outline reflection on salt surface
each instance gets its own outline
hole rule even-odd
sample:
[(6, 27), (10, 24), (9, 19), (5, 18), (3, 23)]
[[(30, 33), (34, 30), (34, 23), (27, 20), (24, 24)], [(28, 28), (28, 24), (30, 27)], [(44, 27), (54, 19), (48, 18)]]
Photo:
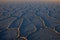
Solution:
[[(60, 40), (59, 36), (60, 38), (60, 18), (59, 20), (60, 16), (60, 4), (52, 3), (44, 3), (40, 2), (42, 3), (17, 3), (13, 4), (15, 3), (3, 4), (5, 3), (0, 4), (0, 14), (1, 12), (0, 17), (0, 30), (2, 30), (0, 33), (0, 39), (3, 40), (16, 40), (22, 38), (24, 39), (26, 37), (27, 40)], [(17, 37), (16, 39), (17, 35), (19, 35), (18, 39)], [(55, 31), (52, 30), (55, 28)], [(57, 34), (56, 32), (57, 30)], [(22, 19), (24, 20), (21, 20)]]

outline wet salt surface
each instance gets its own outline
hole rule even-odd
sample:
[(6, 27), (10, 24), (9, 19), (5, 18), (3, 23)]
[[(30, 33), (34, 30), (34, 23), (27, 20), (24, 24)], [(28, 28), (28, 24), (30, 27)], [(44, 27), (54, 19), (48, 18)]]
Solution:
[(0, 4), (0, 40), (25, 40), (23, 39), (28, 40), (60, 40), (60, 4), (59, 4), (55, 3), (57, 4), (53, 3), (21, 3), (17, 4), (19, 3), (14, 4), (13, 2), (13, 4), (11, 3), (9, 4)]

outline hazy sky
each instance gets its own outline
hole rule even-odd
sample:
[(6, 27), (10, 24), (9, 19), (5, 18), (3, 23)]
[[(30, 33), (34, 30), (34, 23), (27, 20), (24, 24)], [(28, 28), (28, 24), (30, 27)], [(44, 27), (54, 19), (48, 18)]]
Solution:
[(1, 1), (5, 2), (9, 1), (10, 2), (19, 2), (24, 1), (22, 2), (26, 1), (30, 1), (28, 2), (33, 1), (42, 1), (47, 2), (45, 1), (57, 2), (57, 1), (60, 2), (60, 0), (0, 0), (1, 3)]

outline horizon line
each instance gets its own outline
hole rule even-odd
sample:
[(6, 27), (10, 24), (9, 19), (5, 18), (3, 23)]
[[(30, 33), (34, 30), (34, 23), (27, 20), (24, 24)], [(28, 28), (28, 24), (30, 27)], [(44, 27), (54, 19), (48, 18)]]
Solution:
[(20, 1), (14, 0), (16, 1), (10, 0), (8, 1), (4, 0), (0, 0), (0, 3), (4, 3), (13, 2), (17, 2), (15, 3), (19, 2), (17, 3), (22, 2), (49, 2), (60, 3), (60, 0), (54, 0), (56, 1), (52, 0), (46, 0), (48, 1), (42, 0), (37, 1), (35, 0), (36, 1), (29, 0), (31, 1), (27, 0), (29, 1), (24, 0), (26, 1), (21, 0), (23, 1), (19, 0)]

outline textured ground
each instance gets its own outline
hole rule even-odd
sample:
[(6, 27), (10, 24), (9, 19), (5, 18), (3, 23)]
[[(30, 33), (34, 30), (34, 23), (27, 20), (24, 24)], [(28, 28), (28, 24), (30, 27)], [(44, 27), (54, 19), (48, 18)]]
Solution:
[(10, 4), (6, 3), (7, 4), (1, 3), (0, 6), (0, 40), (60, 40), (60, 4), (56, 3), (8, 3)]

